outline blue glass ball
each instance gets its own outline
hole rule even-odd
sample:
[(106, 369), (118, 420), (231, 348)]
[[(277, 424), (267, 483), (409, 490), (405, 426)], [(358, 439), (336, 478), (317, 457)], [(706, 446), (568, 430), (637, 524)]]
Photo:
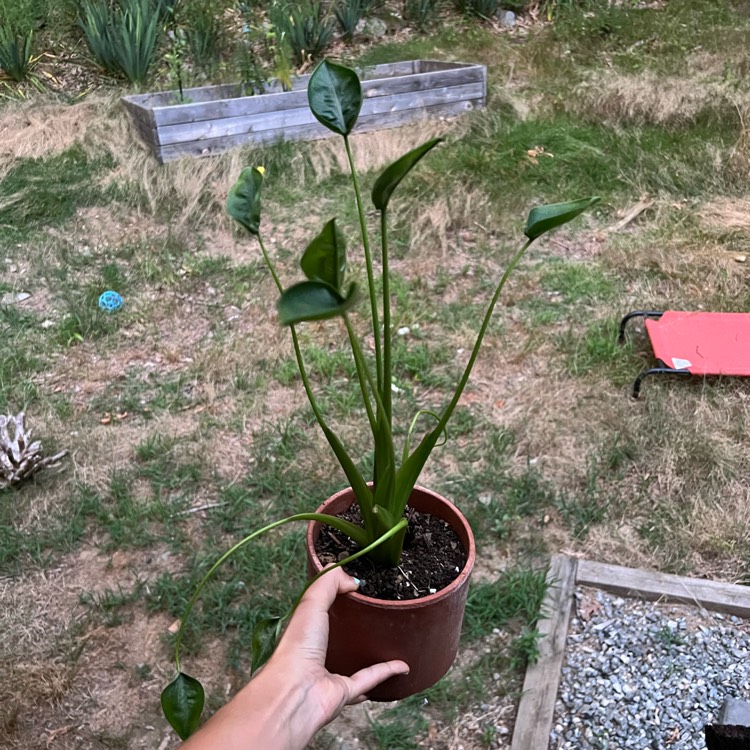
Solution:
[(98, 304), (101, 309), (107, 312), (113, 312), (121, 308), (123, 304), (123, 299), (119, 293), (109, 290), (101, 294), (98, 301)]

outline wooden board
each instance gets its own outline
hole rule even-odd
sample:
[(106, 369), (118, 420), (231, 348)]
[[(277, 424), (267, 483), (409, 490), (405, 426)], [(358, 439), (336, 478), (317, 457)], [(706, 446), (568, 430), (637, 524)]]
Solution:
[(547, 577), (548, 588), (542, 608), (542, 617), (538, 624), (538, 630), (542, 637), (539, 642), (539, 659), (527, 669), (517, 714), (511, 750), (531, 750), (548, 748), (551, 729), (567, 639), (570, 618), (574, 597), (576, 570), (576, 560), (563, 555), (553, 556)]
[[(175, 91), (123, 97), (123, 104), (132, 116), (140, 134), (161, 162), (187, 154), (202, 155), (215, 153), (244, 144), (262, 144), (284, 140), (316, 139), (331, 136), (330, 132), (317, 123), (308, 108), (306, 88), (310, 75), (296, 78), (291, 91), (282, 92), (276, 83), (264, 87), (269, 93), (253, 96), (241, 96), (243, 87), (237, 84), (183, 90), (184, 97), (192, 101), (174, 105)], [(486, 67), (479, 65), (416, 60), (375, 66), (360, 71), (364, 99), (357, 132), (395, 126), (426, 117), (455, 115), (484, 105), (486, 101)]]
[(684, 577), (643, 570), (638, 570), (584, 560), (580, 560), (578, 565), (577, 584), (601, 589), (620, 596), (637, 598), (652, 601), (663, 600), (698, 606), (707, 609), (750, 619), (750, 587), (738, 585)]
[(576, 586), (589, 586), (621, 596), (652, 601), (669, 601), (686, 604), (750, 619), (750, 587), (671, 575), (584, 560), (577, 560), (561, 555), (553, 558), (547, 580), (558, 581), (548, 592), (542, 612), (551, 612), (549, 619), (540, 620), (538, 630), (544, 636), (540, 642), (540, 655), (538, 661), (527, 669), (521, 698), (519, 703), (511, 750), (549, 750), (550, 736), (568, 633), (569, 623)]
[[(187, 155), (204, 156), (215, 154), (244, 145), (261, 146), (281, 141), (302, 140), (314, 140), (330, 137), (331, 133), (316, 121), (314, 124), (298, 126), (281, 134), (276, 129), (255, 133), (252, 141), (248, 141), (247, 134), (229, 136), (164, 146), (155, 146), (155, 152), (162, 163)], [(442, 104), (417, 110), (408, 110), (398, 113), (393, 113), (388, 119), (387, 124), (378, 116), (360, 118), (354, 132), (359, 133), (393, 127), (398, 127), (417, 120), (430, 117), (453, 117), (474, 109), (475, 103), (463, 101), (455, 103)]]

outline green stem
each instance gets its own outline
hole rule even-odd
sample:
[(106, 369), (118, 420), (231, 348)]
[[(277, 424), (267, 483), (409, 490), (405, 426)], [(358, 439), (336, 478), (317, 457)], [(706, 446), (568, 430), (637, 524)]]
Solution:
[(507, 267), (497, 287), (486, 313), (468, 363), (451, 401), (442, 416), (435, 430), (443, 431), (459, 401), (470, 376), (481, 347), (483, 339), (493, 314), (496, 304), (508, 278), (534, 240), (527, 241), (516, 253)]
[(358, 340), (349, 320), (348, 316), (344, 315), (344, 320), (352, 349), (354, 357), (355, 365), (363, 401), (374, 437), (376, 438), (377, 432), (377, 422), (371, 406), (370, 399), (367, 391), (368, 381), (371, 381), (371, 375), (366, 364), (358, 354)]
[(309, 587), (321, 577), (335, 568), (342, 567), (359, 558), (369, 553), (395, 535), (408, 525), (407, 518), (402, 518), (398, 523), (387, 531), (372, 543), (346, 558), (326, 568), (318, 573), (311, 579), (307, 583), (302, 593), (298, 596), (290, 613), (291, 616)]
[(283, 294), (283, 286), (268, 253), (267, 252), (261, 235), (259, 232), (256, 236), (267, 267), (269, 270), (280, 294)]
[(381, 211), (381, 238), (382, 258), (383, 334), (383, 375), (382, 396), (386, 419), (389, 426), (392, 430), (392, 358), (391, 354), (392, 346), (391, 318), (389, 280), (388, 249), (387, 220), (387, 207)]
[[(180, 651), (185, 624), (197, 600), (206, 584), (213, 574), (226, 560), (251, 541), (257, 537), (282, 525), (296, 521), (316, 521), (339, 528), (350, 536), (353, 528), (357, 530), (355, 541), (361, 546), (366, 544), (361, 528), (342, 519), (324, 514), (312, 513), (300, 513), (274, 522), (254, 532), (238, 542), (223, 554), (211, 567), (198, 584), (189, 602), (181, 620), (180, 625), (175, 641), (175, 662), (178, 672), (181, 671)], [(369, 544), (367, 551), (373, 546)], [(344, 520), (344, 527), (340, 524)]]
[[(359, 360), (368, 383), (376, 399), (376, 405), (379, 413), (385, 412), (383, 402), (376, 386), (372, 379), (372, 374), (366, 366), (365, 358), (358, 339), (354, 333), (347, 315), (344, 313), (344, 321), (348, 331), (355, 360), (355, 364)], [(392, 434), (390, 429), (390, 425), (387, 425), (387, 436), (392, 443)]]
[[(309, 381), (301, 350), (297, 333), (294, 326), (290, 326), (296, 361), (307, 397), (316, 419), (332, 449), (339, 460), (356, 495), (361, 510), (364, 524), (370, 528), (373, 521), (371, 511), (372, 504), (370, 491), (360, 473), (341, 443), (333, 432), (328, 426), (318, 404)], [(266, 264), (281, 295), (283, 292), (283, 286), (262, 240), (262, 236), (258, 232), (257, 237)]]
[(344, 140), (353, 183), (357, 206), (364, 251), (370, 299), (375, 351), (378, 390), (382, 389), (383, 379), (380, 336), (380, 328), (375, 287), (373, 267), (366, 221), (361, 195), (358, 177), (348, 136), (344, 135)]

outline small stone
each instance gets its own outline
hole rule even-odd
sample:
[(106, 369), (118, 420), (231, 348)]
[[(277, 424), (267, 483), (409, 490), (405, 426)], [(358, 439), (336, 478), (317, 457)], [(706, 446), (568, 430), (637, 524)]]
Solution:
[(515, 28), (517, 21), (516, 15), (513, 11), (500, 9), (497, 13), (496, 16), (501, 27), (509, 29)]
[(376, 18), (367, 18), (358, 26), (357, 30), (364, 35), (376, 39), (386, 36), (387, 32), (387, 25), (383, 20)]

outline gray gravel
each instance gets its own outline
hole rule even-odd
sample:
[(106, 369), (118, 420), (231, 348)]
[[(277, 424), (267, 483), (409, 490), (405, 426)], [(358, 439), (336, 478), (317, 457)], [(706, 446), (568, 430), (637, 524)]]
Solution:
[(550, 750), (618, 750), (623, 747), (644, 750), (705, 750), (704, 726), (714, 720), (725, 698), (750, 699), (750, 623), (737, 617), (712, 613), (697, 608), (622, 599), (597, 591), (578, 589), (576, 611), (572, 618), (550, 746)]

